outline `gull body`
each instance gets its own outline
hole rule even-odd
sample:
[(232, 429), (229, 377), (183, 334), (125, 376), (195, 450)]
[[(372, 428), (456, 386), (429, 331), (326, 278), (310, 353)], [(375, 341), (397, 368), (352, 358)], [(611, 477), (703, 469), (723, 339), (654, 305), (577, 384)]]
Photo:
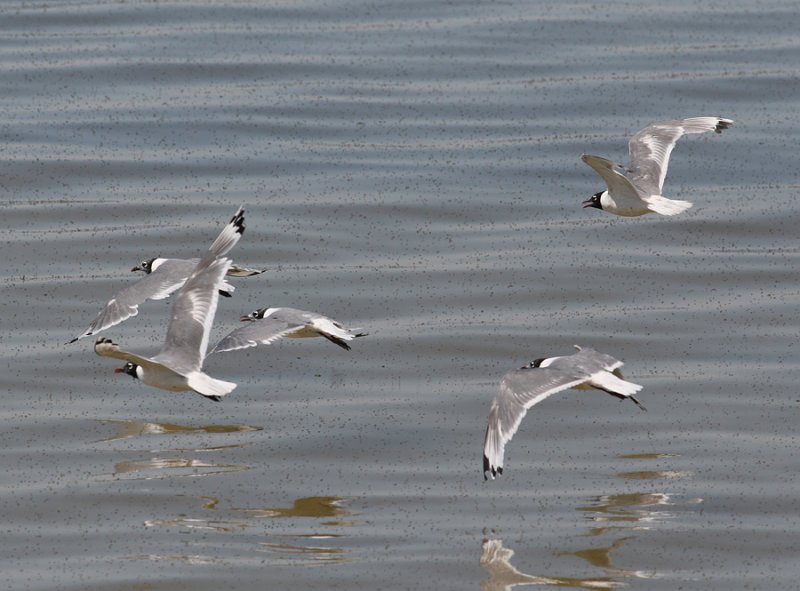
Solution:
[(585, 154), (580, 158), (603, 178), (607, 187), (582, 203), (582, 207), (593, 207), (617, 215), (631, 217), (654, 213), (670, 216), (683, 212), (692, 206), (691, 202), (666, 198), (661, 195), (671, 153), (678, 139), (687, 134), (698, 134), (712, 131), (720, 133), (732, 125), (733, 120), (716, 117), (696, 117), (679, 120), (674, 120), (655, 123), (641, 130), (629, 140), (630, 165), (624, 172), (619, 165), (602, 157)]
[(491, 406), (485, 438), (483, 465), (485, 479), (490, 475), (492, 479), (503, 471), (504, 448), (516, 432), (528, 409), (555, 393), (571, 388), (583, 390), (600, 390), (620, 399), (630, 399), (645, 410), (633, 394), (641, 390), (642, 386), (624, 380), (619, 370), (623, 362), (593, 349), (576, 347), (577, 351), (573, 355), (538, 359), (525, 366), (507, 373), (503, 378)]
[(350, 350), (348, 342), (358, 337), (367, 336), (358, 329), (349, 329), (333, 319), (317, 313), (291, 308), (283, 307), (273, 308), (265, 307), (254, 311), (247, 315), (241, 316), (240, 320), (249, 324), (233, 331), (223, 338), (212, 350), (210, 354), (252, 347), (262, 344), (270, 344), (282, 338), (300, 338), (323, 337), (345, 349)]
[(208, 346), (210, 330), (215, 315), (219, 297), (219, 290), (232, 261), (225, 256), (238, 241), (244, 231), (244, 209), (240, 208), (223, 230), (177, 292), (172, 305), (172, 315), (161, 352), (151, 358), (124, 351), (109, 339), (100, 337), (95, 344), (95, 351), (98, 355), (126, 360), (126, 365), (115, 370), (116, 373), (125, 373), (151, 386), (173, 392), (192, 391), (216, 401), (233, 390), (237, 384), (213, 378), (203, 372), (202, 367)]

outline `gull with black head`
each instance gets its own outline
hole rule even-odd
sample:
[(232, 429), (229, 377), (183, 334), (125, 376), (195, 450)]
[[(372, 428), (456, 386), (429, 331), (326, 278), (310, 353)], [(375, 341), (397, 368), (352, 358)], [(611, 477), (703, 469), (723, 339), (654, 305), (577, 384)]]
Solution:
[(293, 338), (323, 337), (346, 350), (350, 350), (349, 340), (368, 335), (357, 329), (348, 329), (338, 322), (326, 316), (317, 313), (286, 307), (269, 308), (264, 307), (242, 316), (240, 320), (249, 324), (233, 331), (223, 338), (212, 350), (209, 354), (237, 350), (256, 346), (260, 344), (270, 344), (284, 337)]
[(732, 120), (719, 117), (696, 117), (679, 120), (674, 120), (655, 123), (636, 133), (629, 142), (630, 165), (624, 173), (620, 165), (599, 156), (585, 154), (580, 158), (601, 176), (607, 185), (607, 189), (594, 194), (591, 198), (582, 202), (582, 208), (592, 207), (621, 216), (633, 217), (655, 212), (667, 216), (679, 214), (692, 206), (691, 202), (666, 198), (661, 195), (671, 153), (678, 139), (687, 134), (698, 134), (712, 131), (720, 133), (732, 125)]
[[(114, 295), (97, 315), (86, 330), (68, 343), (73, 343), (82, 338), (94, 335), (137, 315), (139, 305), (148, 300), (163, 300), (182, 287), (199, 262), (200, 258), (185, 259), (154, 257), (133, 267), (131, 272), (144, 272), (143, 277)], [(232, 264), (225, 276), (232, 277), (246, 277), (259, 274), (263, 271)], [(223, 280), (219, 291), (222, 296), (231, 297), (235, 287)]]
[(483, 463), (484, 477), (494, 479), (497, 474), (502, 474), (505, 446), (517, 431), (522, 420), (530, 408), (553, 394), (568, 389), (590, 390), (597, 389), (622, 400), (629, 399), (645, 410), (634, 394), (643, 389), (640, 385), (624, 380), (619, 369), (624, 362), (590, 348), (582, 348), (576, 345), (577, 353), (567, 356), (536, 359), (529, 364), (506, 374), (501, 381), (498, 391), (491, 405), (485, 437)]
[(203, 257), (197, 264), (175, 296), (172, 307), (172, 315), (161, 352), (151, 358), (124, 351), (109, 339), (100, 337), (95, 344), (95, 352), (101, 356), (117, 358), (127, 361), (126, 365), (115, 370), (116, 373), (125, 373), (151, 386), (174, 392), (193, 391), (216, 402), (235, 388), (237, 384), (213, 378), (203, 372), (202, 367), (208, 346), (210, 331), (219, 301), (219, 290), (232, 261), (225, 256), (239, 240), (244, 230), (244, 209), (240, 207)]

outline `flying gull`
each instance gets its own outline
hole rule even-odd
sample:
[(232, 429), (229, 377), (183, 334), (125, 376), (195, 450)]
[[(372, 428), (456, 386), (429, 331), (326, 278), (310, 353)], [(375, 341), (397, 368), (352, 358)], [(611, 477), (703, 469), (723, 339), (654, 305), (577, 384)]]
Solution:
[(618, 215), (632, 217), (653, 212), (669, 216), (681, 213), (692, 206), (691, 202), (664, 198), (661, 193), (668, 167), (670, 155), (678, 139), (687, 134), (698, 134), (711, 131), (720, 133), (732, 125), (733, 120), (716, 117), (696, 117), (655, 123), (636, 133), (629, 141), (630, 167), (623, 172), (620, 165), (601, 157), (585, 154), (580, 157), (604, 179), (608, 189), (597, 193), (582, 203), (582, 208), (593, 207)]
[[(200, 261), (199, 258), (183, 259), (154, 257), (133, 267), (132, 272), (140, 271), (145, 273), (144, 277), (115, 294), (97, 315), (86, 330), (68, 343), (73, 343), (82, 338), (94, 335), (106, 329), (116, 325), (138, 314), (138, 306), (148, 300), (162, 300), (181, 287)], [(232, 264), (226, 276), (245, 277), (259, 274), (264, 271), (239, 266)], [(224, 280), (220, 288), (220, 295), (230, 297), (235, 288)]]
[(338, 322), (320, 314), (286, 307), (272, 308), (265, 307), (240, 317), (241, 322), (248, 322), (248, 325), (236, 329), (222, 339), (209, 354), (254, 347), (260, 344), (270, 344), (283, 337), (292, 338), (323, 337), (345, 349), (350, 350), (348, 342), (358, 337), (367, 336), (358, 329), (348, 329)]
[(237, 384), (212, 378), (201, 370), (208, 346), (209, 335), (218, 304), (220, 287), (231, 264), (230, 259), (224, 257), (239, 240), (244, 230), (244, 209), (240, 208), (225, 227), (175, 295), (172, 307), (172, 316), (161, 352), (152, 358), (148, 358), (124, 351), (109, 339), (99, 337), (95, 344), (95, 351), (99, 356), (113, 357), (127, 361), (126, 365), (116, 369), (115, 373), (125, 373), (151, 386), (175, 392), (192, 391), (216, 401), (233, 390)]
[(577, 352), (568, 356), (537, 359), (522, 368), (506, 373), (501, 382), (498, 391), (491, 405), (485, 438), (483, 463), (484, 477), (490, 472), (492, 479), (503, 472), (504, 448), (516, 432), (528, 409), (555, 393), (571, 388), (582, 390), (598, 389), (620, 399), (630, 399), (644, 410), (644, 408), (633, 395), (643, 387), (624, 380), (619, 369), (624, 362), (590, 348), (581, 348), (576, 345)]

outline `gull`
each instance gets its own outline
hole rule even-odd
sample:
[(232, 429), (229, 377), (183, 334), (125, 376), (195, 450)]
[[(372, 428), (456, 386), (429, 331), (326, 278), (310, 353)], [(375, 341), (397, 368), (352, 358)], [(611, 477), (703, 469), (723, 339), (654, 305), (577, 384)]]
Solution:
[(643, 387), (624, 380), (619, 369), (624, 362), (590, 348), (582, 348), (576, 345), (577, 352), (568, 356), (535, 359), (529, 364), (506, 374), (501, 381), (498, 391), (491, 405), (485, 439), (483, 465), (485, 480), (490, 472), (492, 479), (503, 472), (504, 448), (516, 432), (528, 409), (555, 393), (571, 388), (582, 390), (598, 389), (620, 399), (630, 399), (643, 410), (646, 410), (633, 395)]
[(234, 330), (222, 339), (209, 354), (254, 347), (260, 344), (270, 344), (283, 337), (294, 338), (323, 337), (345, 349), (351, 350), (347, 342), (368, 333), (356, 332), (362, 329), (348, 329), (338, 322), (320, 314), (286, 307), (272, 308), (264, 307), (242, 316), (240, 320), (249, 324)]
[[(174, 273), (183, 272), (187, 277), (199, 262), (200, 258), (184, 259), (154, 257), (150, 259), (143, 261), (138, 265), (134, 266), (131, 270), (133, 272), (141, 271), (148, 275), (156, 271), (164, 264), (175, 269)], [(241, 266), (232, 263), (230, 268), (225, 276), (240, 277), (247, 277), (263, 273), (263, 270), (254, 269)], [(234, 291), (233, 287), (228, 285), (227, 282), (222, 285), (230, 292)], [(220, 294), (230, 296), (230, 293)]]
[(220, 287), (231, 264), (230, 259), (224, 257), (239, 240), (244, 230), (244, 208), (239, 208), (175, 295), (172, 307), (172, 316), (161, 352), (151, 358), (144, 357), (121, 350), (117, 344), (103, 337), (98, 338), (95, 344), (95, 351), (99, 356), (111, 357), (127, 361), (126, 365), (116, 369), (114, 373), (125, 373), (151, 386), (175, 392), (193, 391), (216, 402), (235, 388), (237, 384), (213, 378), (202, 372), (202, 365), (207, 350), (210, 330), (217, 308)]
[[(148, 300), (160, 300), (166, 298), (182, 286), (199, 262), (200, 258), (184, 259), (154, 257), (133, 267), (132, 272), (140, 271), (145, 273), (144, 277), (115, 294), (97, 315), (86, 330), (67, 344), (73, 343), (82, 338), (94, 335), (106, 329), (116, 325), (138, 314), (138, 306)], [(245, 277), (259, 274), (263, 271), (232, 264), (226, 276)], [(220, 288), (220, 295), (230, 298), (235, 288), (224, 280)]]
[(585, 154), (580, 158), (598, 173), (606, 183), (607, 189), (582, 202), (582, 208), (593, 207), (618, 215), (632, 217), (653, 212), (669, 216), (681, 213), (692, 206), (691, 202), (664, 198), (661, 193), (668, 167), (670, 155), (678, 139), (687, 134), (698, 134), (711, 131), (720, 133), (732, 125), (733, 120), (716, 117), (696, 117), (679, 120), (674, 120), (655, 123), (636, 133), (629, 141), (630, 167), (624, 173), (621, 166), (602, 157)]

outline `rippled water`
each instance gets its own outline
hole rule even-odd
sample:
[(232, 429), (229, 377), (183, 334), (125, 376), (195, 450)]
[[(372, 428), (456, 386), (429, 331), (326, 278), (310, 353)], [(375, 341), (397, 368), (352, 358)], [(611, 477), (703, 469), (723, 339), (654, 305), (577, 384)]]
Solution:
[[(800, 19), (794, 2), (673, 3), (403, 2), (7, 2), (0, 5), (0, 68), (3, 279), (0, 306), (3, 379), (0, 505), (4, 521), (0, 564), (8, 589), (425, 589), (508, 589), (516, 584), (587, 588), (706, 589), (797, 588), (800, 541), (797, 465), (798, 379), (796, 332), (798, 245), (797, 98), (800, 94)], [(112, 373), (115, 363), (95, 356), (89, 338), (67, 346), (112, 294), (132, 280), (129, 267), (153, 255), (197, 257), (240, 203), (247, 205), (247, 232), (233, 254), (238, 263), (268, 269), (264, 275), (236, 281), (236, 297), (221, 302), (213, 337), (224, 335), (242, 314), (267, 304), (317, 310), (371, 333), (346, 352), (321, 339), (297, 341), (209, 358), (208, 373), (240, 385), (223, 403), (161, 392)], [(577, 342), (626, 360), (626, 376), (642, 385), (647, 413), (599, 394), (563, 393), (535, 407), (508, 448), (504, 476), (491, 483), (481, 477), (482, 439), (490, 400), (502, 374), (538, 356), (568, 353)], [(603, 183), (579, 158), (584, 151), (624, 161), (627, 137), (653, 120), (716, 114), (737, 120), (729, 132), (682, 139), (673, 155), (664, 194), (696, 203), (680, 217), (617, 218), (578, 206)], [(105, 333), (131, 350), (153, 355), (162, 343), (170, 303), (145, 303), (139, 316)]]

